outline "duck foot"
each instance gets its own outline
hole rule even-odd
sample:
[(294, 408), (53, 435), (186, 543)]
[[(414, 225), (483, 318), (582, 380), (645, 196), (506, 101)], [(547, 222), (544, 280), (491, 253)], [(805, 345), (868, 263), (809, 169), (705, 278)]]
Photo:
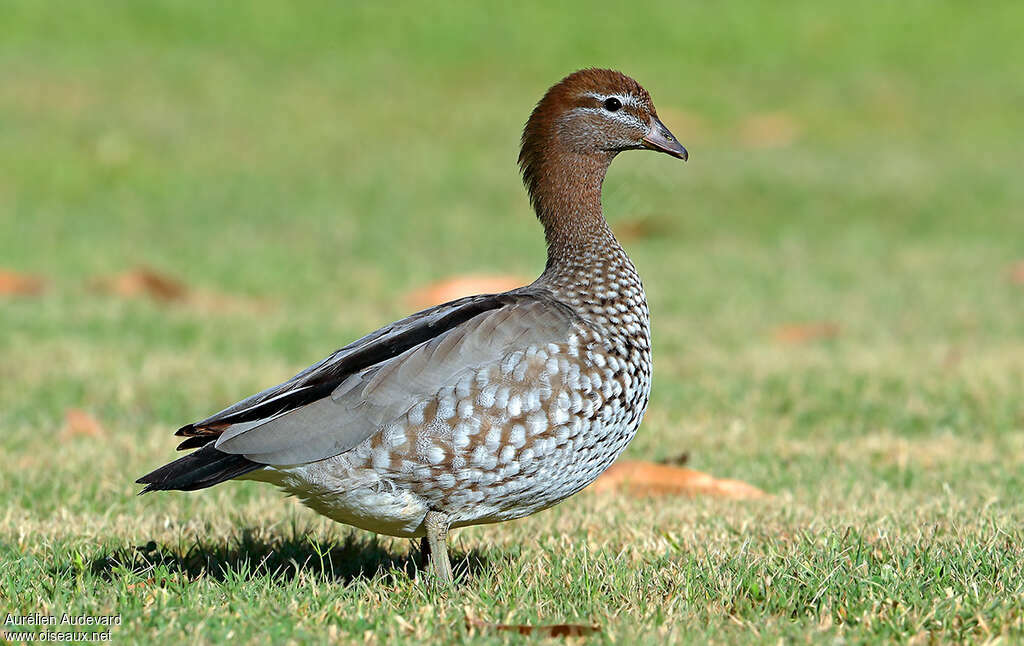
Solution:
[(448, 555), (446, 541), (450, 523), (449, 517), (445, 513), (434, 511), (428, 511), (424, 520), (426, 535), (421, 541), (421, 559), (427, 557), (434, 574), (440, 582), (450, 586), (453, 582), (453, 573)]

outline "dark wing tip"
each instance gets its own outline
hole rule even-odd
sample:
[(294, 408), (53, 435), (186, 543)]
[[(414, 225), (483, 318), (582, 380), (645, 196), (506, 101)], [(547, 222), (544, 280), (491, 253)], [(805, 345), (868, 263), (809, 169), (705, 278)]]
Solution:
[(174, 435), (189, 437), (206, 435), (206, 436), (219, 434), (229, 427), (232, 423), (208, 423), (198, 422), (183, 426), (176, 431)]
[(208, 435), (197, 435), (188, 437), (177, 445), (176, 450), (180, 451), (193, 448), (200, 448), (204, 446), (208, 443), (216, 440), (216, 436)]
[(178, 429), (175, 433), (176, 436), (195, 436), (198, 432), (194, 424), (188, 424)]
[(265, 466), (259, 463), (253, 462), (240, 455), (229, 454), (218, 450), (210, 443), (194, 452), (186, 455), (139, 478), (135, 483), (148, 485), (141, 493), (156, 490), (177, 490), (190, 491), (209, 487)]

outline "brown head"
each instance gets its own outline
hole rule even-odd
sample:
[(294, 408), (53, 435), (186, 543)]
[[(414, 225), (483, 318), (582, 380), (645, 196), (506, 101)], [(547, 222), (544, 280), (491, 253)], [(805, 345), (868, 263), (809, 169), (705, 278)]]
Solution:
[(688, 152), (661, 122), (648, 92), (633, 79), (615, 70), (590, 68), (574, 72), (549, 89), (532, 112), (523, 133), (519, 163), (532, 202), (545, 228), (549, 243), (557, 243), (585, 224), (587, 219), (603, 222), (600, 207), (600, 190), (608, 165), (620, 151), (649, 148), (686, 161)]

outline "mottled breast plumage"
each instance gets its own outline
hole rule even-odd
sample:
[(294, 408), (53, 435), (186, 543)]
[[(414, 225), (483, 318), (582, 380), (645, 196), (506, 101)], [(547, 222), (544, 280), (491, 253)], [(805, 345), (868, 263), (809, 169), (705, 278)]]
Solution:
[[(633, 438), (647, 404), (651, 377), (647, 307), (640, 281), (628, 258), (624, 254), (606, 260), (598, 284), (589, 283), (584, 290), (562, 272), (549, 272), (520, 292), (525, 299), (540, 293), (545, 297), (526, 309), (547, 310), (560, 303), (557, 319), (566, 321), (566, 327), (553, 326), (540, 334), (522, 333), (493, 360), (453, 370), (433, 392), (421, 394), (406, 410), (381, 424), (378, 430), (352, 451), (312, 464), (296, 466), (277, 482), (336, 520), (398, 535), (415, 535), (423, 509), (437, 509), (450, 515), (453, 526), (500, 521), (524, 516), (550, 506), (582, 489), (604, 471)], [(399, 512), (383, 523), (379, 513), (370, 519), (351, 515), (351, 497), (400, 498)], [(474, 326), (510, 325), (509, 321), (491, 313)], [(347, 486), (339, 487), (338, 473), (355, 474), (347, 478)], [(446, 360), (423, 348), (435, 362)], [(404, 383), (416, 380), (406, 373)]]

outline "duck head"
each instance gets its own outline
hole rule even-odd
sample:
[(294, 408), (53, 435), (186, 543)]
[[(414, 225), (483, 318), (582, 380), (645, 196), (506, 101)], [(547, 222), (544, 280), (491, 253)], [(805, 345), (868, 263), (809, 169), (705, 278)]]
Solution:
[(538, 146), (554, 147), (577, 154), (605, 156), (632, 149), (649, 149), (665, 153), (685, 161), (688, 157), (687, 151), (660, 120), (649, 93), (635, 80), (617, 71), (591, 68), (578, 71), (566, 77), (549, 89), (532, 113), (523, 134), (521, 162)]
[(524, 129), (519, 160), (523, 178), (538, 216), (544, 224), (549, 243), (560, 243), (576, 237), (574, 232), (601, 221), (600, 192), (605, 173), (612, 160), (620, 151), (638, 149), (655, 150), (686, 161), (688, 152), (660, 120), (649, 93), (634, 79), (614, 70), (590, 68), (572, 73), (551, 87), (535, 107)]

